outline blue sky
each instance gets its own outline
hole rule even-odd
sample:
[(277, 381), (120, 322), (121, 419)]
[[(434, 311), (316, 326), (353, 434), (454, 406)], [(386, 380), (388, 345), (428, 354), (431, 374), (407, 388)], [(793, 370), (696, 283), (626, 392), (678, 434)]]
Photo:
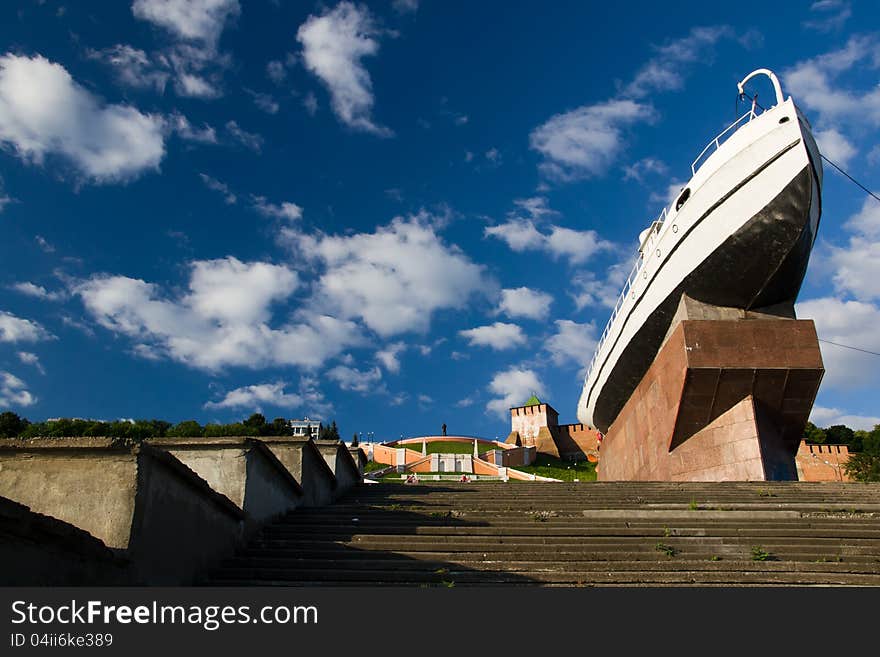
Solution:
[[(401, 0), (368, 3), (177, 0), (95, 3), (46, 1), (0, 7), (0, 405), (37, 420), (56, 416), (232, 421), (259, 409), (267, 416), (335, 418), (346, 438), (356, 431), (387, 439), (438, 431), (444, 421), (450, 432), (504, 438), (510, 428), (506, 409), (536, 392), (573, 423), (583, 373), (634, 254), (636, 237), (688, 177), (690, 163), (706, 143), (735, 117), (736, 82), (754, 68), (770, 67), (810, 118), (823, 152), (873, 189), (880, 188), (880, 10), (874, 3), (827, 0), (777, 3), (740, 2), (733, 12), (711, 3), (478, 3)], [(823, 223), (797, 310), (828, 340), (880, 352), (880, 205), (826, 166)], [(822, 344), (827, 371), (813, 416), (816, 423), (867, 427), (879, 422), (880, 357)], [(759, 100), (773, 97), (759, 81)]]

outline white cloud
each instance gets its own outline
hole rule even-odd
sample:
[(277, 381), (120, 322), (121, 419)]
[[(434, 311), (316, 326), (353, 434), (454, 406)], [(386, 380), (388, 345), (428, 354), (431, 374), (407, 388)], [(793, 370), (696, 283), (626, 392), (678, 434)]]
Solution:
[(415, 13), (418, 9), (420, 0), (392, 0), (392, 6), (395, 11), (400, 14)]
[(539, 219), (546, 216), (550, 216), (559, 215), (559, 212), (549, 207), (549, 203), (547, 198), (543, 196), (534, 196), (536, 197), (523, 198), (514, 200), (514, 205), (518, 207), (525, 215), (533, 219)]
[(97, 183), (121, 181), (133, 178), (150, 169), (157, 169), (165, 153), (164, 135), (166, 122), (159, 115), (143, 114), (132, 106), (120, 104), (104, 104), (87, 90), (75, 82), (65, 68), (38, 55), (32, 58), (8, 54), (0, 58), (0, 140), (26, 162), (41, 165), (49, 155), (57, 155), (75, 168), (84, 178)]
[(819, 342), (826, 371), (822, 383), (823, 388), (853, 389), (858, 387), (880, 385), (880, 371), (877, 367), (875, 357), (867, 358), (863, 352), (839, 346), (844, 345), (880, 353), (880, 310), (875, 304), (852, 300), (846, 301), (831, 296), (801, 302), (796, 305), (798, 318), (814, 320), (819, 338), (825, 342)]
[(665, 186), (661, 192), (652, 192), (649, 197), (650, 203), (659, 203), (668, 206), (675, 200), (684, 188), (687, 183), (684, 181), (676, 180), (674, 179)]
[(376, 38), (380, 33), (368, 8), (344, 1), (319, 16), (312, 15), (298, 28), (297, 39), (303, 47), (303, 60), (305, 67), (322, 81), (330, 93), (332, 108), (338, 119), (351, 128), (387, 137), (392, 134), (389, 129), (374, 122), (371, 115), (374, 103), (371, 79), (361, 60), (378, 52), (379, 44)]
[[(399, 354), (406, 349), (406, 344), (402, 342), (396, 342), (386, 346), (385, 348), (376, 352), (376, 358), (385, 368), (389, 373), (399, 373), (400, 369), (400, 365)], [(430, 347), (428, 352), (430, 354)]]
[(697, 62), (710, 62), (712, 58), (712, 48), (721, 39), (735, 36), (735, 31), (728, 26), (699, 26), (692, 28), (687, 36), (667, 42), (664, 46), (655, 47), (656, 55), (640, 68), (631, 82), (624, 87), (623, 95), (633, 98), (642, 98), (659, 91), (679, 90), (683, 87), (687, 66)]
[(526, 250), (533, 250), (542, 248), (546, 243), (546, 236), (538, 231), (533, 221), (521, 218), (513, 218), (504, 223), (484, 228), (484, 236), (491, 236), (503, 240), (513, 251), (522, 252)]
[(880, 202), (868, 196), (864, 201), (861, 209), (845, 223), (845, 228), (869, 238), (880, 238)]
[(848, 165), (850, 160), (856, 155), (857, 151), (854, 145), (847, 140), (847, 138), (836, 129), (830, 128), (831, 129), (815, 131), (813, 134), (821, 153), (837, 164), (844, 167)]
[(545, 177), (564, 182), (603, 175), (623, 152), (626, 144), (625, 130), (632, 125), (652, 120), (656, 114), (651, 104), (642, 100), (655, 92), (682, 89), (689, 67), (695, 63), (711, 61), (712, 48), (721, 38), (735, 38), (736, 32), (728, 26), (693, 27), (688, 35), (655, 48), (655, 55), (637, 71), (632, 81), (623, 85), (617, 95), (605, 101), (582, 105), (576, 109), (558, 114), (533, 130), (530, 136), (530, 146), (544, 157), (539, 167)]
[(471, 329), (459, 331), (460, 335), (469, 341), (470, 346), (485, 346), (495, 350), (504, 350), (525, 344), (527, 339), (522, 330), (518, 325), (500, 322), (496, 322), (491, 325), (482, 326)]
[(2, 212), (5, 206), (14, 200), (6, 194), (5, 194), (4, 190), (3, 181), (0, 177), (0, 212)]
[(530, 136), (530, 146), (545, 158), (539, 167), (543, 173), (552, 179), (567, 181), (596, 176), (604, 173), (623, 150), (624, 142), (623, 128), (652, 118), (654, 112), (650, 106), (628, 99), (613, 99), (600, 103), (582, 106), (574, 110), (556, 115), (534, 130)]
[(176, 300), (163, 298), (159, 287), (141, 280), (120, 276), (95, 276), (74, 286), (72, 291), (81, 298), (87, 310), (101, 326), (116, 333), (128, 336), (163, 356), (196, 368), (214, 371), (226, 366), (255, 367), (291, 365), (314, 368), (362, 340), (355, 323), (314, 312), (297, 311), (287, 322), (276, 328), (270, 325), (273, 304), (289, 298), (298, 286), (297, 273), (283, 266), (260, 262), (243, 263), (232, 257), (218, 260), (191, 262), (189, 292)]
[(852, 12), (850, 4), (841, 0), (818, 0), (810, 6), (810, 11), (821, 15), (816, 18), (802, 22), (803, 27), (821, 32), (832, 32), (840, 29), (851, 16)]
[(880, 222), (880, 203), (868, 196), (859, 212), (845, 222), (844, 227), (852, 233), (846, 247), (830, 246), (827, 261), (834, 269), (832, 280), (835, 290), (841, 294), (850, 294), (859, 300), (865, 301), (880, 299)]
[(372, 392), (384, 393), (388, 392), (382, 382), (382, 374), (378, 366), (368, 370), (361, 370), (343, 365), (339, 365), (331, 369), (326, 373), (326, 377), (336, 382), (342, 390), (352, 391), (364, 394)]
[(46, 253), (54, 253), (56, 249), (53, 245), (40, 235), (38, 235), (34, 238), (41, 250)]
[(177, 92), (180, 96), (204, 99), (213, 99), (222, 95), (218, 87), (206, 78), (199, 74), (185, 71), (180, 71), (175, 82), (175, 87)]
[(204, 173), (199, 173), (200, 178), (207, 188), (222, 195), (226, 204), (235, 204), (237, 201), (237, 197), (230, 189), (227, 184), (220, 181)]
[(277, 60), (272, 60), (267, 63), (266, 70), (267, 77), (276, 84), (282, 83), (285, 79), (287, 75), (287, 71), (284, 62)]
[(52, 336), (38, 323), (34, 321), (18, 317), (11, 313), (4, 311), (0, 311), (0, 342), (34, 342), (51, 338)]
[(225, 127), (228, 134), (236, 141), (257, 153), (261, 151), (264, 140), (262, 136), (256, 133), (252, 133), (244, 130), (233, 119), (226, 123)]
[(252, 196), (253, 208), (261, 215), (268, 217), (283, 219), (290, 221), (294, 221), (302, 218), (303, 208), (292, 202), (282, 202), (277, 204), (269, 202), (264, 196)]
[(593, 272), (588, 271), (577, 274), (572, 280), (569, 294), (575, 303), (576, 309), (580, 311), (589, 306), (601, 306), (613, 308), (617, 301), (627, 275), (632, 268), (632, 262), (624, 261), (609, 267), (604, 279), (598, 279)]
[(488, 385), (488, 390), (495, 397), (487, 403), (486, 409), (505, 419), (509, 419), (509, 409), (521, 405), (533, 394), (545, 395), (545, 388), (538, 376), (533, 370), (515, 366), (496, 374)]
[(872, 240), (860, 235), (850, 237), (849, 243), (846, 248), (831, 247), (829, 261), (836, 269), (832, 279), (835, 289), (840, 292), (849, 292), (857, 298), (865, 300), (880, 298), (880, 241)]
[(556, 320), (557, 332), (546, 341), (545, 348), (549, 353), (553, 363), (560, 366), (573, 363), (583, 367), (590, 361), (597, 345), (596, 326), (593, 322), (581, 324), (570, 320)]
[(810, 421), (820, 427), (825, 428), (835, 425), (844, 425), (855, 430), (864, 430), (869, 431), (873, 429), (876, 425), (880, 424), (880, 417), (872, 416), (865, 416), (848, 413), (837, 408), (832, 408), (814, 405), (810, 415)]
[(307, 112), (310, 116), (314, 116), (317, 111), (319, 106), (317, 98), (314, 93), (310, 91), (305, 96), (302, 101), (303, 105)]
[(244, 89), (252, 98), (256, 106), (263, 111), (272, 115), (277, 114), (280, 109), (280, 104), (269, 94), (261, 92), (257, 92), (249, 89)]
[(41, 374), (45, 374), (45, 371), (41, 364), (37, 354), (30, 352), (19, 351), (16, 355), (22, 363), (35, 367)]
[(118, 44), (101, 50), (87, 50), (87, 57), (105, 64), (111, 67), (120, 83), (126, 86), (141, 89), (147, 89), (152, 88), (159, 93), (163, 93), (171, 73), (152, 61), (146, 52), (126, 44)]
[(43, 287), (30, 282), (21, 282), (11, 285), (12, 289), (22, 294), (43, 300), (50, 301), (62, 300), (65, 296), (62, 292), (50, 292)]
[(187, 141), (208, 144), (216, 144), (218, 141), (215, 129), (205, 123), (200, 129), (194, 128), (186, 117), (178, 113), (174, 113), (168, 117), (168, 122), (169, 126), (178, 136)]
[(225, 324), (244, 324), (250, 322), (266, 322), (270, 315), (270, 306), (273, 302), (289, 297), (297, 288), (299, 284), (297, 273), (284, 266), (260, 262), (244, 263), (233, 257), (223, 259), (198, 261), (193, 262), (189, 286), (191, 291), (184, 301), (201, 317), (216, 320)]
[(536, 226), (536, 222), (548, 216), (559, 214), (548, 206), (546, 197), (538, 197), (514, 200), (519, 210), (509, 213), (507, 222), (484, 228), (484, 237), (495, 237), (503, 241), (514, 251), (539, 250), (545, 251), (555, 258), (567, 257), (572, 264), (583, 262), (599, 251), (614, 250), (614, 244), (603, 239), (593, 230), (579, 231), (547, 223), (548, 233), (542, 233)]
[(0, 407), (8, 407), (12, 406), (27, 407), (36, 403), (37, 399), (28, 390), (25, 383), (20, 379), (8, 372), (4, 371), (0, 371)]
[(668, 171), (667, 165), (663, 162), (655, 158), (648, 157), (637, 161), (631, 165), (624, 166), (624, 180), (628, 180), (633, 179), (641, 183), (648, 174), (655, 174), (659, 176), (665, 176)]
[(485, 156), (486, 160), (490, 163), (494, 165), (499, 165), (502, 159), (500, 151), (496, 148), (493, 147), (486, 151)]
[(377, 227), (376, 232), (345, 235), (306, 234), (295, 228), (285, 228), (280, 231), (280, 239), (288, 244), (301, 257), (317, 262), (323, 269), (316, 282), (311, 305), (347, 319), (358, 318), (379, 335), (385, 337), (406, 332), (427, 330), (434, 312), (445, 309), (456, 309), (465, 306), (474, 294), (490, 292), (493, 283), (484, 276), (484, 266), (476, 264), (456, 246), (445, 244), (437, 231), (434, 216), (422, 212), (409, 218), (397, 217), (390, 224)]
[(223, 399), (217, 402), (208, 402), (203, 405), (208, 409), (245, 408), (260, 412), (264, 405), (289, 409), (303, 406), (303, 399), (299, 394), (285, 392), (285, 382), (276, 382), (241, 387), (228, 392)]
[(553, 300), (552, 295), (539, 291), (533, 290), (527, 287), (521, 287), (510, 289), (502, 289), (501, 294), (501, 300), (495, 313), (504, 313), (511, 317), (526, 317), (532, 319), (545, 319), (549, 313), (549, 308)]
[(503, 241), (514, 251), (538, 250), (545, 251), (555, 258), (566, 257), (573, 264), (583, 263), (597, 253), (614, 249), (613, 243), (602, 239), (594, 229), (581, 231), (550, 224), (550, 232), (546, 234), (538, 231), (531, 219), (514, 218), (504, 223), (484, 228), (484, 235), (498, 238)]
[(790, 91), (800, 104), (818, 112), (824, 122), (846, 122), (860, 128), (866, 124), (876, 126), (880, 125), (880, 87), (873, 85), (867, 90), (846, 89), (837, 85), (837, 77), (861, 63), (865, 68), (876, 69), (880, 66), (880, 44), (875, 36), (852, 36), (844, 47), (798, 63), (793, 67), (783, 72), (782, 78)]
[(238, 0), (135, 0), (131, 8), (135, 17), (149, 22), (166, 31), (172, 37), (172, 45), (149, 57), (144, 53), (142, 67), (174, 77), (174, 89), (179, 96), (203, 99), (212, 99), (223, 95), (220, 84), (223, 70), (230, 66), (232, 57), (218, 52), (218, 43), (223, 30), (228, 22), (241, 14)]
[(240, 14), (239, 0), (133, 0), (132, 11), (135, 17), (148, 21), (166, 30), (181, 40), (198, 41), (210, 46), (215, 46), (218, 41), (228, 19), (236, 17)]

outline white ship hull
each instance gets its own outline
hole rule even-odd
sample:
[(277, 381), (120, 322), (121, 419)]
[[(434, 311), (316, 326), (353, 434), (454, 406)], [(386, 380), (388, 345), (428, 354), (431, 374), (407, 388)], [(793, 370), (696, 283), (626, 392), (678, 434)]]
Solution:
[(785, 102), (781, 102), (743, 124), (723, 143), (702, 163), (659, 225), (644, 238), (640, 262), (626, 286), (600, 343), (586, 378), (578, 406), (578, 421), (606, 432), (652, 362), (662, 342), (682, 294), (709, 304), (750, 309), (794, 302), (800, 288), (817, 231), (821, 212), (821, 159), (808, 123), (789, 98)]

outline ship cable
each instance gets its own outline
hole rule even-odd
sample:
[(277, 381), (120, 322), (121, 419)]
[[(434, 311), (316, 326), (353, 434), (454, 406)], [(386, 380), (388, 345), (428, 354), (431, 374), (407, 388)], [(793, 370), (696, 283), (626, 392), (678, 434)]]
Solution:
[(852, 182), (859, 187), (869, 195), (878, 201), (880, 201), (880, 196), (870, 190), (854, 178), (837, 164), (832, 161), (823, 154), (820, 153), (822, 159), (832, 166)]
[(880, 353), (864, 349), (827, 340), (818, 337), (818, 341), (836, 346), (845, 348), (876, 356), (880, 356)]

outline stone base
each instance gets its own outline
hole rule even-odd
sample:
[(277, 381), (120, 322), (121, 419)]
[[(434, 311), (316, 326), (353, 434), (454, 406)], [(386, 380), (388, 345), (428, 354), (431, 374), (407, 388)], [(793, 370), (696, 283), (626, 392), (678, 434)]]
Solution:
[(607, 432), (601, 446), (598, 470), (599, 480), (712, 481), (797, 480), (795, 455), (824, 371), (814, 325), (811, 320), (741, 318), (743, 319), (683, 320), (672, 328), (651, 366)]

